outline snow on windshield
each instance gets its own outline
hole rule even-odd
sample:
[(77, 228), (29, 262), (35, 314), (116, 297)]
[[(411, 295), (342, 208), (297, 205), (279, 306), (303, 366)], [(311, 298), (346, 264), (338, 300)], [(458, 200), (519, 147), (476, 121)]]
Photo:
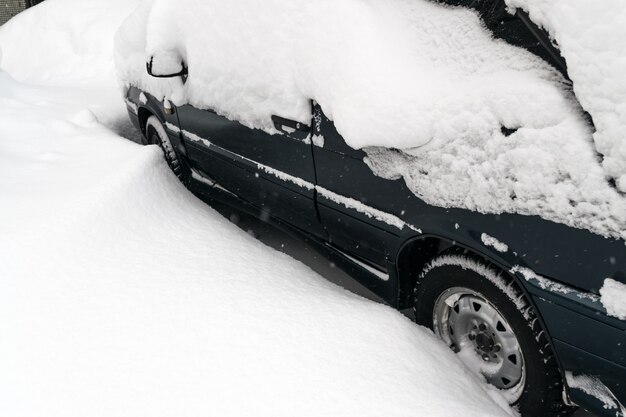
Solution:
[[(403, 177), (412, 191), (427, 202), (438, 206), (465, 208), (485, 213), (509, 212), (534, 215), (610, 237), (626, 237), (626, 201), (608, 180), (593, 140), (593, 131), (568, 84), (558, 72), (533, 54), (493, 38), (473, 11), (443, 6), (423, 0), (323, 0), (265, 1), (243, 0), (232, 2), (185, 0), (175, 3), (157, 0), (146, 2), (118, 32), (116, 61), (122, 81), (175, 101), (213, 109), (248, 126), (274, 132), (270, 117), (275, 114), (306, 123), (310, 123), (310, 98), (318, 102), (351, 147), (366, 149), (369, 164), (377, 175), (396, 179)], [(145, 64), (152, 56), (162, 69), (178, 68), (183, 60), (189, 67), (189, 79), (184, 86), (180, 79), (154, 79), (146, 75)]]

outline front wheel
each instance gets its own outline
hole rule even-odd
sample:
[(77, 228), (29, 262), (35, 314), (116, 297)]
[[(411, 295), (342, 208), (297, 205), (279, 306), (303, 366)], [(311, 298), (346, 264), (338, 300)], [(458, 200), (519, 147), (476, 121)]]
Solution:
[(433, 329), (434, 333), (458, 354), (467, 367), (479, 377), (499, 389), (512, 406), (518, 408), (522, 416), (566, 416), (573, 410), (564, 404), (562, 399), (563, 385), (562, 378), (550, 346), (533, 310), (520, 290), (508, 275), (502, 273), (473, 258), (458, 254), (449, 254), (437, 257), (428, 264), (420, 275), (415, 289), (414, 308), (417, 323)]
[(163, 150), (164, 157), (174, 174), (185, 184), (186, 184), (190, 174), (189, 168), (184, 160), (179, 157), (170, 140), (164, 127), (157, 117), (153, 115), (148, 118), (146, 122), (146, 137), (148, 144), (154, 144), (159, 146)]

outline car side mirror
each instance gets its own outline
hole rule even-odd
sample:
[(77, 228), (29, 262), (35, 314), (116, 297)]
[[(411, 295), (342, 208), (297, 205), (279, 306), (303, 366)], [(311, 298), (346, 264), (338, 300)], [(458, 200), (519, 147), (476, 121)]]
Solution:
[(187, 80), (188, 74), (188, 69), (185, 63), (181, 61), (175, 65), (165, 62), (160, 63), (160, 65), (156, 65), (154, 59), (153, 55), (146, 64), (146, 69), (148, 74), (153, 77), (158, 78), (167, 78), (182, 77), (183, 83)]

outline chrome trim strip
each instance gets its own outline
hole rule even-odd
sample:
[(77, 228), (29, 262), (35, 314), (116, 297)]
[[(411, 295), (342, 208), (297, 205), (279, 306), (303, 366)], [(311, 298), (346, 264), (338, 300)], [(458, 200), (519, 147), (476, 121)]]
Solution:
[(189, 140), (200, 143), (208, 148), (214, 147), (222, 152), (236, 157), (254, 164), (258, 169), (279, 179), (286, 182), (290, 182), (302, 188), (312, 191), (317, 191), (320, 195), (329, 200), (342, 205), (381, 222), (402, 230), (406, 227), (418, 233), (422, 233), (421, 229), (405, 222), (397, 216), (366, 205), (355, 199), (335, 193), (323, 187), (314, 184), (301, 178), (296, 177), (223, 148), (215, 144), (208, 139), (201, 137), (193, 133), (177, 127), (169, 123), (165, 123), (167, 127), (174, 132), (180, 133)]

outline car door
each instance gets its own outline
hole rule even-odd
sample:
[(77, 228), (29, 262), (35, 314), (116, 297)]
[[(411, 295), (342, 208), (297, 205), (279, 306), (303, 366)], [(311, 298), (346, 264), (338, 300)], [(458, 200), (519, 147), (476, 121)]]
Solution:
[(309, 125), (276, 116), (271, 117), (275, 126), (280, 133), (272, 135), (258, 129), (252, 129), (218, 114), (211, 110), (201, 110), (188, 105), (178, 108), (178, 113), (182, 136), (190, 163), (196, 175), (208, 177), (223, 187), (262, 209), (264, 213), (285, 221), (303, 230), (325, 238), (325, 232), (319, 220), (314, 200), (315, 188), (315, 173), (311, 146)]
[(322, 224), (326, 227), (331, 243), (342, 250), (366, 260), (385, 269), (388, 265), (391, 255), (407, 234), (415, 233), (411, 226), (400, 219), (403, 209), (400, 196), (408, 194), (403, 182), (386, 180), (375, 176), (363, 160), (366, 156), (365, 152), (350, 148), (337, 131), (333, 122), (325, 116), (320, 106), (315, 103), (314, 110), (314, 143), (317, 145), (313, 147), (317, 174), (317, 202)]

